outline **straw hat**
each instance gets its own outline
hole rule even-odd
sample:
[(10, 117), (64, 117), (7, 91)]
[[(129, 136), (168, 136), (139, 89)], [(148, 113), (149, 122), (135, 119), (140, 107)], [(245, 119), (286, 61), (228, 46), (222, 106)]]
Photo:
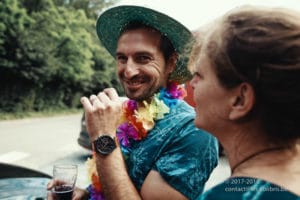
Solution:
[(176, 68), (171, 75), (170, 79), (178, 81), (179, 83), (183, 83), (189, 79), (191, 75), (187, 68), (188, 56), (186, 53), (186, 43), (191, 42), (192, 36), (191, 32), (183, 25), (174, 19), (164, 14), (154, 10), (145, 7), (135, 6), (118, 6), (107, 10), (101, 14), (97, 21), (96, 28), (98, 36), (102, 43), (112, 56), (115, 57), (118, 39), (124, 27), (129, 23), (133, 21), (138, 21), (146, 25), (154, 28), (159, 31), (169, 39), (173, 45), (175, 49), (179, 55), (179, 58), (176, 64)]

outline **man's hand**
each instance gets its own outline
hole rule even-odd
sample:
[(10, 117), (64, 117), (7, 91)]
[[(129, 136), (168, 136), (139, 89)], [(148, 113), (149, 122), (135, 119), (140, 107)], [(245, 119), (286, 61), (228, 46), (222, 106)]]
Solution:
[(119, 123), (122, 112), (122, 103), (120, 102), (118, 94), (114, 88), (107, 88), (101, 92), (97, 95), (91, 95), (89, 99), (86, 97), (81, 97), (81, 102), (84, 108), (85, 112), (85, 117), (87, 129), (91, 141), (94, 141), (100, 135), (104, 133), (106, 134), (110, 134), (111, 136), (115, 136), (117, 127)]

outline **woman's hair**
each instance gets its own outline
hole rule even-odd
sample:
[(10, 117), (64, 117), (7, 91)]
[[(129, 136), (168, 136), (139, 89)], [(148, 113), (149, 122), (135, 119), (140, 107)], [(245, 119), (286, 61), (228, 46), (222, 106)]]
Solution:
[(219, 20), (211, 32), (207, 33), (204, 39), (199, 39), (198, 47), (195, 47), (196, 51), (203, 51), (208, 57), (217, 75), (219, 81), (224, 88), (232, 88), (243, 82), (247, 82), (251, 84), (255, 90), (256, 102), (254, 109), (259, 110), (260, 117), (269, 137), (275, 141), (292, 141), (300, 136), (300, 13), (286, 9), (244, 6), (232, 11)]

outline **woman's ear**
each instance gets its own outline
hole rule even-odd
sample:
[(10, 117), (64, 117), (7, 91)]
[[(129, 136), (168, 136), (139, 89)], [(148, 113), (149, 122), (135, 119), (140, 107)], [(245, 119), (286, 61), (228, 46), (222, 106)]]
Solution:
[(242, 118), (248, 114), (253, 108), (255, 103), (255, 92), (253, 88), (249, 83), (243, 82), (238, 87), (234, 89), (232, 97), (231, 106), (231, 110), (229, 114), (229, 119), (232, 120), (236, 120)]

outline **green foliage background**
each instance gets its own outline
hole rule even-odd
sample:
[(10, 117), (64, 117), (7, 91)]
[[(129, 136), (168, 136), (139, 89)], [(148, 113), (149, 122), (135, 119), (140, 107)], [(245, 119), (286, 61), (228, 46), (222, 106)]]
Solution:
[(104, 48), (97, 37), (95, 29), (96, 20), (99, 13), (106, 7), (116, 3), (117, 0), (6, 0), (0, 1), (0, 113), (11, 113), (29, 111), (39, 111), (64, 108), (76, 108), (81, 106), (79, 100), (81, 96), (93, 93), (97, 93), (105, 87), (115, 87), (122, 95), (122, 90), (115, 74), (115, 64), (113, 59)]

